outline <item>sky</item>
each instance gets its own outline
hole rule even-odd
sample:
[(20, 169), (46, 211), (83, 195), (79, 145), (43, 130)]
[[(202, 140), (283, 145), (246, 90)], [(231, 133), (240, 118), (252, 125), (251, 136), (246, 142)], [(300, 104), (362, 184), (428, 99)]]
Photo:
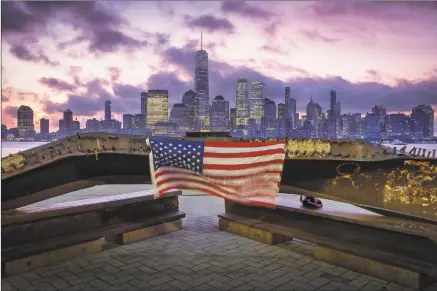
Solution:
[(140, 113), (140, 92), (150, 89), (169, 89), (169, 108), (181, 100), (184, 92), (193, 88), (195, 51), (200, 49), (200, 32), (203, 31), (203, 47), (209, 55), (210, 101), (219, 94), (230, 102), (231, 107), (235, 106), (237, 78), (248, 78), (251, 82), (260, 81), (266, 84), (265, 95), (278, 103), (284, 102), (285, 86), (290, 86), (299, 112), (303, 112), (310, 98), (327, 110), (329, 105), (329, 90), (336, 90), (343, 113), (370, 112), (373, 104), (387, 106), (388, 111), (410, 113), (412, 107), (421, 104), (431, 104), (436, 112), (435, 119), (437, 124), (437, 10), (437, 2), (429, 2), (285, 1), (230, 1), (162, 1), (36, 2), (1, 2), (2, 70), (2, 123), (10, 127), (16, 127), (16, 110), (21, 105), (30, 106), (34, 111), (36, 130), (39, 131), (39, 118), (49, 118), (51, 131), (56, 131), (63, 111), (70, 108), (83, 127), (88, 118), (103, 118), (104, 101), (111, 100), (113, 117), (121, 121), (124, 113)]

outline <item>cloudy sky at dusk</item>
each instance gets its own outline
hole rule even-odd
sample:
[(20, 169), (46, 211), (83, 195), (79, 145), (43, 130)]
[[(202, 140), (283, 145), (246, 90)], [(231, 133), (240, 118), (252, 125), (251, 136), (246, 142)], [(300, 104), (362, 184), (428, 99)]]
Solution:
[(385, 105), (390, 112), (409, 112), (414, 105), (431, 104), (437, 113), (437, 2), (261, 2), (228, 1), (224, 2), (106, 2), (95, 2), (1, 2), (2, 58), (2, 123), (10, 127), (16, 126), (16, 111), (19, 105), (28, 105), (34, 109), (36, 128), (39, 132), (39, 118), (49, 117), (52, 131), (56, 130), (63, 110), (70, 108), (83, 127), (86, 119), (93, 117), (103, 118), (104, 100), (111, 100), (115, 118), (121, 120), (122, 113), (140, 113), (140, 92), (149, 89), (169, 89), (170, 105), (180, 101), (184, 92), (193, 88), (194, 62), (195, 51), (200, 48), (200, 32), (203, 28), (203, 44), (210, 56), (210, 99), (221, 94), (234, 106), (236, 80), (241, 77), (263, 82), (267, 85), (266, 96), (283, 103), (285, 86), (291, 86), (293, 97), (297, 99), (298, 111), (302, 112), (311, 95), (326, 111), (328, 106), (330, 89), (335, 89), (344, 112), (368, 112), (373, 104)]

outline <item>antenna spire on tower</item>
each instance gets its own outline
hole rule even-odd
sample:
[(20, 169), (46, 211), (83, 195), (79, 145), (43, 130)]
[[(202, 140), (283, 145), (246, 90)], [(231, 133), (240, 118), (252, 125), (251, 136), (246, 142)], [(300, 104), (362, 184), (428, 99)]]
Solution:
[(203, 50), (203, 31), (201, 28), (201, 50)]

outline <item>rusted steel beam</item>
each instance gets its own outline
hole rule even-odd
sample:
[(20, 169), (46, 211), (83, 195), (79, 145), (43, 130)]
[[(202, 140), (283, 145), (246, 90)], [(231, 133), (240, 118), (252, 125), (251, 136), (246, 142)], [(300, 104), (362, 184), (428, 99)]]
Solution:
[[(281, 184), (281, 191), (286, 193), (312, 195), (377, 209), (382, 209), (394, 213), (398, 212), (416, 217), (437, 221), (437, 159), (416, 155), (414, 151), (406, 153), (404, 148), (398, 153), (390, 148), (361, 141), (291, 139), (285, 145), (286, 156)], [(20, 153), (2, 160), (3, 175), (2, 184), (2, 210), (9, 210), (79, 189), (101, 184), (150, 183), (150, 174), (147, 143), (145, 138), (136, 138), (128, 135), (96, 133), (91, 133), (78, 136), (70, 137), (63, 140)]]
[(173, 192), (160, 199), (154, 199), (153, 192), (132, 193), (95, 198), (69, 202), (41, 207), (34, 207), (22, 209), (12, 214), (2, 214), (2, 262), (8, 261), (51, 250), (92, 240), (158, 224), (181, 219), (186, 215), (179, 211), (178, 196), (180, 191)]
[[(242, 205), (227, 200), (225, 206), (226, 213), (218, 217), (257, 229), (267, 231), (290, 238), (300, 239), (320, 246), (340, 251), (371, 260), (424, 274), (437, 280), (437, 246), (436, 242), (437, 226), (418, 222), (416, 228), (412, 228), (411, 223), (402, 219), (381, 218), (375, 222), (351, 215), (340, 216), (338, 209), (335, 214), (326, 213), (321, 209), (311, 211), (279, 203), (277, 209), (269, 209)], [(384, 219), (389, 221), (385, 224)]]

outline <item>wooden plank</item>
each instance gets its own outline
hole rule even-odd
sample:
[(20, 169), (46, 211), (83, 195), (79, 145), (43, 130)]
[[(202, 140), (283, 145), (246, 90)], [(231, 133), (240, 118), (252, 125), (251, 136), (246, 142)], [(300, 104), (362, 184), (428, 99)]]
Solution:
[(78, 244), (37, 254), (31, 256), (10, 261), (6, 262), (3, 267), (5, 275), (8, 276), (14, 275), (30, 271), (31, 270), (42, 267), (61, 262), (78, 257), (87, 253), (94, 253), (102, 251), (102, 241), (99, 239), (95, 240)]
[(395, 266), (391, 264), (382, 263), (376, 260), (372, 260), (364, 257), (354, 255), (329, 248), (316, 246), (315, 251), (315, 258), (321, 260), (359, 272), (363, 273), (392, 282), (415, 289), (420, 290), (436, 282), (437, 280), (423, 273)]
[(173, 221), (155, 225), (148, 227), (134, 230), (126, 232), (112, 236), (107, 236), (105, 239), (108, 241), (114, 242), (118, 244), (128, 244), (149, 238), (180, 230), (182, 227), (182, 221), (181, 219)]
[(242, 224), (224, 219), (219, 218), (219, 229), (231, 232), (260, 242), (271, 245), (278, 244), (283, 242), (292, 240), (292, 238), (289, 238), (276, 233), (248, 226), (249, 225)]

